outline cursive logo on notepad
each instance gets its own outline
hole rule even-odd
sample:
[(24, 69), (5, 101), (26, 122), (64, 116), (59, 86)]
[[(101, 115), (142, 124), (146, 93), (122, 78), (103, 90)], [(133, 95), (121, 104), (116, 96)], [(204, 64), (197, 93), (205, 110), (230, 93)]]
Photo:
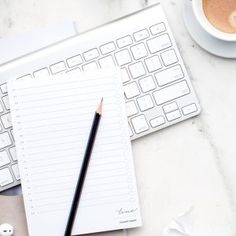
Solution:
[(138, 208), (134, 208), (128, 209), (120, 208), (118, 211), (117, 209), (118, 215), (126, 215), (134, 213), (138, 210)]

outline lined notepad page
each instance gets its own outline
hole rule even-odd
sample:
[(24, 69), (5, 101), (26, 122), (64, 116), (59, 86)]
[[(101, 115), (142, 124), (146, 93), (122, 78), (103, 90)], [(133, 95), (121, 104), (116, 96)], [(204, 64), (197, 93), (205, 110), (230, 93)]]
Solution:
[(18, 80), (13, 80), (8, 83), (8, 87), (13, 125), (23, 191), (29, 234), (35, 236), (63, 236), (73, 196), (95, 111), (102, 96), (104, 99), (103, 112), (83, 190), (73, 230), (73, 235), (78, 234), (120, 229), (141, 226), (140, 214), (130, 141), (124, 102), (120, 74), (119, 70), (113, 70), (99, 71), (95, 73), (72, 73), (51, 78)]

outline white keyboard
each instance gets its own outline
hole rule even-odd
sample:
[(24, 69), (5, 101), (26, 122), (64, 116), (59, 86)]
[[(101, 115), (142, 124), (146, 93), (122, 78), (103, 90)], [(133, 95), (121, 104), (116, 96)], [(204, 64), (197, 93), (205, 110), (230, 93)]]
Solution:
[(200, 107), (178, 49), (161, 6), (159, 4), (136, 13), (103, 26), (87, 32), (58, 44), (25, 57), (12, 63), (0, 68), (0, 83), (1, 97), (0, 110), (1, 114), (0, 153), (0, 191), (7, 189), (20, 183), (20, 178), (18, 170), (7, 93), (6, 81), (10, 78), (17, 78), (21, 79), (28, 78), (36, 79), (44, 75), (52, 76), (59, 73), (71, 73), (75, 70), (85, 71), (108, 67), (119, 66), (121, 71), (127, 110), (127, 118), (129, 126), (131, 140), (133, 140), (192, 117), (200, 113)]

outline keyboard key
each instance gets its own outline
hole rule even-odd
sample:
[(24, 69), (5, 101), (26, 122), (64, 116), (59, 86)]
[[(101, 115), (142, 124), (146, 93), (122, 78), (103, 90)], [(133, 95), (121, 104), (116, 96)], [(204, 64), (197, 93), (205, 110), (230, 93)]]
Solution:
[(112, 56), (108, 56), (106, 57), (105, 57), (99, 60), (99, 65), (100, 63), (101, 68), (110, 68), (115, 66), (114, 60), (113, 60)]
[(161, 126), (159, 125), (165, 124), (165, 120), (163, 116), (159, 116), (151, 120), (150, 121), (151, 127), (155, 128), (156, 127)]
[(132, 119), (131, 120), (132, 124), (136, 133), (138, 134), (145, 131), (149, 129), (149, 127), (144, 115), (140, 115)]
[(7, 93), (7, 83), (5, 83), (0, 86), (1, 90), (1, 91), (3, 94)]
[(146, 48), (145, 49), (144, 43), (139, 43), (141, 44), (138, 44), (134, 46), (131, 47), (131, 51), (135, 60), (136, 60), (146, 57), (148, 54)]
[(174, 50), (172, 49), (167, 51), (166, 51), (162, 53), (161, 52), (161, 57), (165, 66), (168, 66), (177, 62), (178, 62), (178, 59)]
[(169, 83), (173, 82), (182, 78), (184, 78), (184, 75), (180, 65), (176, 65), (168, 69), (155, 73), (155, 77), (157, 82), (159, 86), (163, 86)]
[(132, 40), (131, 36), (127, 35), (127, 36), (121, 38), (117, 40), (117, 44), (119, 48), (122, 48), (131, 44), (132, 44), (133, 41)]
[(153, 76), (148, 76), (144, 78), (139, 80), (139, 83), (141, 88), (144, 93), (145, 93), (152, 90), (156, 88), (155, 82), (154, 81), (152, 77)]
[(157, 55), (152, 57), (151, 57), (145, 60), (145, 63), (149, 72), (153, 72), (157, 70), (162, 68), (162, 66), (158, 56)]
[(117, 61), (117, 64), (120, 66), (122, 66), (131, 62), (132, 61), (128, 50), (126, 49), (121, 51), (120, 51), (116, 53), (115, 52), (115, 57)]
[(182, 81), (180, 82), (175, 84), (157, 91), (153, 93), (155, 100), (158, 106), (166, 102), (170, 101), (179, 97), (184, 96), (190, 93), (190, 91), (186, 81)]
[(52, 74), (55, 74), (63, 71), (66, 70), (66, 67), (64, 62), (62, 61), (60, 62), (59, 62), (50, 66), (50, 71), (51, 69)]
[(66, 73), (74, 73), (81, 72), (81, 69), (78, 67), (76, 67), (72, 69), (66, 71)]
[(130, 101), (126, 103), (126, 109), (127, 115), (128, 117), (134, 115), (138, 113), (138, 111), (134, 101)]
[(8, 146), (12, 144), (10, 137), (8, 133), (9, 132), (3, 132), (5, 133), (1, 133), (0, 136), (0, 149), (1, 149)]
[(17, 160), (16, 149), (15, 147), (12, 147), (9, 149), (12, 160), (15, 161)]
[(133, 83), (130, 83), (124, 86), (124, 92), (127, 99), (128, 99), (138, 96), (140, 93), (137, 85), (136, 82), (131, 82)]
[(164, 23), (158, 23), (160, 24), (156, 24), (150, 27), (150, 32), (151, 30), (152, 35), (156, 35), (160, 33), (165, 31), (166, 29)]
[(144, 96), (143, 96), (137, 99), (138, 104), (141, 111), (144, 111), (154, 107), (154, 105), (150, 95), (146, 95)]
[(163, 109), (165, 113), (168, 113), (178, 109), (178, 106), (176, 102), (172, 102), (174, 103), (171, 103), (167, 105), (163, 106)]
[(20, 180), (20, 175), (19, 171), (18, 164), (14, 164), (13, 166), (12, 164), (12, 168), (15, 178), (17, 179), (15, 180)]
[(4, 166), (5, 165), (10, 163), (10, 160), (6, 151), (1, 151), (0, 154), (0, 167)]
[(5, 169), (0, 170), (0, 186), (3, 187), (13, 182), (13, 179), (11, 174), (8, 168), (3, 168)]
[(83, 54), (85, 61), (89, 61), (94, 59), (98, 57), (99, 57), (99, 53), (97, 49), (95, 48), (93, 49), (92, 49), (84, 53)]
[(103, 44), (100, 48), (102, 54), (105, 54), (115, 51), (116, 47), (114, 43), (115, 42), (111, 42), (109, 43), (108, 43), (104, 45)]
[(122, 68), (121, 70), (122, 82), (125, 83), (129, 81), (130, 81), (130, 77), (129, 76), (126, 68)]
[(197, 111), (197, 107), (196, 104), (193, 103), (193, 104), (188, 105), (182, 108), (183, 113), (184, 115), (188, 115), (192, 113)]
[(32, 79), (32, 76), (29, 74), (22, 76), (18, 78), (17, 77), (17, 81), (19, 78), (20, 80), (27, 79), (25, 80), (29, 79)]
[(2, 100), (6, 109), (9, 110), (10, 109), (9, 100), (8, 96), (4, 96), (3, 98), (2, 96)]
[(86, 64), (82, 66), (84, 71), (93, 71), (98, 69), (98, 67), (96, 63), (97, 62), (92, 62), (87, 64)]
[(135, 79), (142, 76), (146, 74), (145, 69), (142, 62), (138, 62), (129, 66), (129, 70), (132, 77), (133, 78)]
[(166, 114), (167, 119), (168, 121), (172, 121), (177, 119), (181, 117), (180, 111), (178, 110), (171, 112)]
[(74, 56), (70, 58), (67, 59), (67, 64), (69, 68), (74, 67), (83, 63), (83, 61), (81, 55), (78, 55)]
[(163, 50), (172, 46), (172, 44), (168, 35), (169, 34), (165, 34), (160, 36), (159, 36), (149, 40), (147, 42), (148, 47), (151, 53), (155, 53), (159, 51)]
[(141, 30), (137, 32), (136, 31), (133, 35), (136, 42), (137, 40), (137, 42), (147, 38), (149, 37), (149, 33), (147, 29), (142, 29), (144, 30)]
[(14, 140), (14, 136), (13, 129), (10, 130), (13, 140)]
[(133, 132), (130, 126), (130, 124), (128, 124), (129, 130), (129, 134), (131, 138), (133, 136)]
[(0, 102), (0, 112), (1, 114), (4, 110), (2, 104)]
[(33, 73), (34, 77), (37, 78), (42, 78), (50, 75), (48, 69), (47, 68), (43, 68), (43, 69), (38, 70)]
[(13, 126), (12, 125), (10, 113), (7, 113), (1, 116), (1, 120), (3, 124), (4, 128), (8, 128)]

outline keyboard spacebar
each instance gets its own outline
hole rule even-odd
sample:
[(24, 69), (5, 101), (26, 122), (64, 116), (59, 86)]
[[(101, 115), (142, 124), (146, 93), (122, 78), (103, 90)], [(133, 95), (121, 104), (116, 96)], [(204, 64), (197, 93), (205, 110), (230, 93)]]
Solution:
[(185, 95), (189, 94), (190, 92), (189, 88), (186, 81), (182, 81), (180, 82), (162, 89), (155, 92), (153, 94), (156, 101), (157, 105), (160, 105), (164, 103), (172, 100)]

